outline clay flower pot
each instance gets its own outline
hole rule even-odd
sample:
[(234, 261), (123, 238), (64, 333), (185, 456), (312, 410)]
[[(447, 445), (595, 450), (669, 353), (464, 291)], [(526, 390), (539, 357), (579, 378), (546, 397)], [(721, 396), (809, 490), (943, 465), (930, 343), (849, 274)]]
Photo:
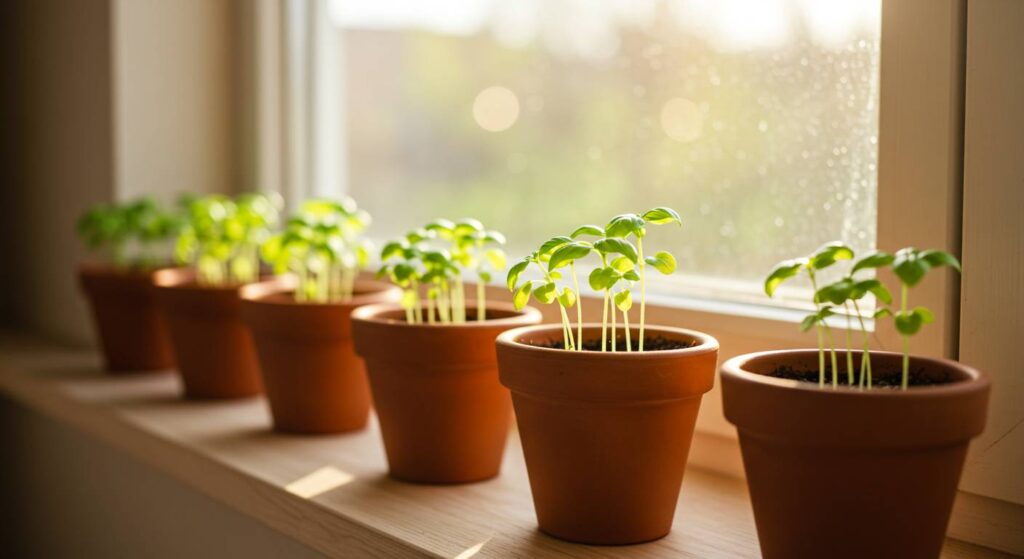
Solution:
[(193, 271), (188, 269), (158, 271), (154, 276), (156, 296), (167, 323), (177, 364), (184, 386), (185, 397), (193, 399), (221, 399), (247, 397), (259, 394), (262, 388), (257, 360), (250, 333), (241, 320), (239, 286), (211, 287), (197, 285)]
[[(537, 346), (562, 340), (562, 327), (556, 324), (510, 330), (497, 339), (501, 383), (510, 387), (540, 530), (561, 539), (588, 544), (631, 544), (662, 538), (670, 532), (701, 396), (713, 387), (719, 345), (713, 337), (694, 331), (648, 325), (646, 333), (690, 344), (687, 348), (639, 353), (586, 351), (578, 352)], [(600, 338), (600, 325), (584, 325), (584, 339)], [(633, 340), (639, 333), (633, 328)]]
[(153, 282), (153, 270), (124, 269), (99, 265), (81, 265), (78, 271), (79, 284), (91, 307), (93, 321), (99, 340), (107, 371), (116, 373), (133, 372), (166, 369), (173, 367), (174, 361), (165, 325), (156, 303)]
[(410, 324), (406, 322), (404, 310), (397, 305), (371, 305), (358, 308), (352, 314), (355, 349), (365, 360), (391, 474), (395, 478), (409, 482), (446, 484), (473, 482), (495, 477), (499, 472), (512, 414), (509, 392), (498, 381), (494, 340), (501, 332), (514, 327), (538, 323), (542, 317), (536, 309), (517, 311), (510, 305), (491, 303), (487, 310), (487, 321), (474, 321), (475, 307), (467, 305), (467, 322), (462, 324)]
[(267, 397), (269, 401), (275, 429), (295, 433), (339, 433), (362, 429), (366, 425), (371, 401), (364, 365), (355, 353), (352, 345), (350, 315), (353, 309), (366, 304), (398, 300), (401, 290), (387, 283), (360, 280), (356, 284), (354, 297), (346, 303), (298, 303), (293, 296), (294, 284), (255, 284), (242, 289), (242, 316), (253, 335)]
[[(800, 371), (818, 371), (818, 350), (796, 350), (747, 354), (727, 361), (721, 369), (725, 417), (737, 427), (763, 557), (771, 559), (813, 557), (848, 558), (880, 557), (935, 558), (939, 556), (969, 441), (984, 429), (990, 381), (980, 372), (953, 361), (911, 357), (911, 371), (951, 382), (907, 389), (876, 388), (868, 392), (846, 387), (820, 389), (817, 384), (769, 377), (781, 365)], [(872, 352), (872, 366), (875, 372), (901, 371), (900, 353)], [(855, 367), (859, 367), (861, 353), (855, 353)]]

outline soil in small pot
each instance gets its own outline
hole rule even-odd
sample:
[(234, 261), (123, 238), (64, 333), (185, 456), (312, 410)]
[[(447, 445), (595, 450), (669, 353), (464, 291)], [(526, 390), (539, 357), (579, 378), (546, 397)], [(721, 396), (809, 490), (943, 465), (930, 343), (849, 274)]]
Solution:
[(173, 354), (163, 315), (159, 310), (155, 297), (152, 275), (160, 268), (123, 268), (94, 264), (84, 264), (78, 268), (79, 284), (90, 306), (94, 326), (102, 351), (106, 369), (113, 373), (127, 373), (168, 369), (174, 366)]
[[(927, 372), (921, 369), (910, 371), (908, 382), (909, 387), (922, 386), (936, 386), (957, 381), (943, 371)], [(798, 369), (790, 366), (782, 365), (773, 370), (768, 376), (778, 378), (818, 384), (820, 379), (818, 370), (812, 370)], [(886, 370), (881, 372), (873, 371), (871, 376), (872, 388), (891, 388), (900, 389), (902, 385), (902, 370)], [(841, 364), (838, 383), (842, 386), (849, 386), (849, 377)], [(855, 367), (853, 378), (853, 386), (860, 387), (860, 374), (859, 367)], [(831, 386), (832, 378), (830, 369), (825, 376), (825, 382), (827, 386)]]
[[(683, 349), (694, 346), (695, 342), (686, 340), (672, 339), (661, 336), (644, 336), (644, 352)], [(583, 343), (583, 351), (601, 352), (601, 341), (598, 337), (594, 339), (586, 339)], [(554, 349), (564, 349), (564, 342), (551, 340), (530, 344), (539, 347)], [(625, 352), (627, 347), (625, 337), (619, 337), (615, 343), (615, 349), (619, 352)], [(606, 340), (606, 351), (610, 352), (613, 348), (612, 340)], [(634, 352), (638, 346), (638, 340), (632, 340)]]
[(254, 338), (262, 376), (276, 431), (309, 434), (343, 433), (364, 429), (372, 403), (363, 361), (354, 352), (351, 336), (351, 311), (366, 304), (396, 301), (401, 296), (398, 288), (384, 282), (358, 281), (352, 299), (342, 302), (298, 302), (290, 288), (279, 284), (257, 284), (242, 289), (242, 316)]

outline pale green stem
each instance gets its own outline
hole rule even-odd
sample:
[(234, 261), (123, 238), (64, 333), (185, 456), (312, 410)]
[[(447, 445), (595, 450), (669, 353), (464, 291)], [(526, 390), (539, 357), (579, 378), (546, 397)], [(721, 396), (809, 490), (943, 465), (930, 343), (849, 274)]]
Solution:
[(435, 298), (428, 294), (427, 299), (427, 317), (428, 323), (433, 324), (435, 323)]
[(625, 331), (625, 336), (627, 348), (627, 352), (632, 352), (631, 334), (628, 315), (628, 311), (622, 311), (623, 317), (623, 327)]
[(846, 360), (848, 379), (848, 384), (852, 386), (854, 384), (854, 380), (852, 346), (852, 331), (849, 303), (844, 301), (844, 307), (846, 314)]
[(616, 314), (616, 310), (612, 302), (611, 313), (612, 321), (611, 334), (612, 352), (617, 352), (617, 339), (616, 320), (617, 322)]
[(605, 290), (603, 299), (602, 322), (602, 331), (601, 352), (607, 352), (607, 334), (608, 312), (610, 297), (609, 298), (610, 290)]
[(412, 280), (411, 284), (411, 288), (414, 294), (414, 306), (416, 318), (416, 323), (419, 324), (423, 322), (423, 310), (420, 299), (419, 289), (419, 285), (417, 281)]
[(477, 286), (477, 321), (482, 321), (486, 320), (486, 306), (485, 285), (482, 280), (479, 280)]
[(831, 330), (826, 324), (824, 328), (831, 354), (832, 380), (832, 384), (834, 388), (837, 387), (838, 381), (838, 362)]
[(559, 303), (559, 307), (563, 323), (565, 338), (565, 349), (575, 349), (576, 345), (573, 336), (570, 322), (565, 307)]
[(869, 389), (871, 386), (871, 370), (870, 347), (870, 337), (867, 331), (858, 303), (855, 299), (853, 303), (864, 339), (864, 348), (862, 357), (860, 386), (864, 388), (865, 384)]
[(583, 340), (582, 331), (582, 301), (579, 296), (580, 291), (579, 284), (576, 272), (575, 263), (571, 261), (570, 268), (575, 289), (577, 296), (576, 306), (577, 314), (577, 334), (576, 338), (577, 342), (577, 351), (582, 351)]
[(639, 352), (643, 352), (644, 348), (645, 310), (645, 265), (642, 246), (642, 238), (637, 236), (638, 260), (639, 265), (640, 287), (641, 294), (640, 309), (639, 344)]
[[(903, 335), (902, 381), (901, 382), (901, 389), (906, 390), (909, 384), (909, 355), (910, 335)], [(907, 309), (907, 305), (909, 292), (909, 287), (905, 284), (901, 284), (901, 313), (905, 313)]]

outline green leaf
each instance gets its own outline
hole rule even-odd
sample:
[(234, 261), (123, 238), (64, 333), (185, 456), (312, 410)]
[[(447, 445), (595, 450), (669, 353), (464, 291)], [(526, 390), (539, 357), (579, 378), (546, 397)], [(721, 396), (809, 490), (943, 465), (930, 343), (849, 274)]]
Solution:
[(553, 270), (571, 263), (578, 259), (585, 257), (591, 252), (592, 248), (590, 245), (579, 242), (573, 242), (563, 245), (553, 252), (548, 263), (548, 269)]
[(528, 260), (524, 259), (511, 266), (507, 275), (507, 286), (510, 291), (514, 291), (519, 278), (523, 271), (525, 271), (529, 264)]
[(517, 311), (525, 307), (529, 300), (531, 293), (533, 282), (531, 281), (523, 282), (523, 285), (516, 289), (513, 296), (513, 303)]
[(851, 298), (857, 300), (863, 298), (866, 293), (870, 292), (879, 300), (886, 304), (892, 304), (892, 295), (885, 286), (877, 279), (867, 279), (855, 283), (854, 288), (851, 294)]
[(681, 219), (678, 213), (673, 209), (666, 207), (656, 207), (644, 213), (642, 217), (647, 222), (660, 225), (674, 222), (681, 225)]
[(558, 297), (559, 303), (565, 308), (572, 308), (576, 304), (577, 300), (577, 296), (572, 290), (567, 287), (565, 287), (562, 292)]
[(492, 230), (485, 232), (482, 238), (483, 242), (502, 245), (506, 244), (506, 238), (503, 234), (498, 231)]
[(893, 315), (892, 311), (889, 308), (883, 307), (876, 310), (873, 315), (873, 319), (879, 319)]
[(668, 275), (673, 274), (677, 267), (676, 261), (673, 255), (666, 251), (659, 251), (653, 256), (646, 257), (645, 262), (654, 267), (663, 274)]
[(921, 317), (921, 321), (925, 324), (929, 324), (934, 322), (934, 315), (930, 309), (920, 306), (914, 308), (912, 312), (916, 314)]
[(495, 248), (485, 250), (484, 256), (485, 258), (495, 270), (500, 270), (504, 269), (507, 263), (507, 258), (506, 254), (503, 250)]
[(601, 237), (605, 235), (605, 231), (600, 227), (596, 225), (584, 225), (577, 228), (570, 236), (573, 239), (583, 235), (587, 235)]
[(621, 273), (624, 273), (634, 269), (636, 264), (634, 260), (630, 260), (627, 256), (620, 256), (612, 260), (610, 264), (612, 268)]
[(928, 261), (921, 258), (921, 253), (912, 247), (908, 247), (899, 250), (896, 254), (893, 263), (893, 271), (902, 283), (910, 287), (916, 286), (925, 275), (931, 266)]
[(920, 253), (920, 258), (927, 262), (932, 268), (943, 266), (949, 266), (953, 268), (958, 272), (961, 272), (961, 265), (958, 259), (951, 254), (940, 250), (926, 250)]
[(387, 260), (392, 257), (402, 255), (405, 249), (408, 248), (408, 243), (404, 241), (392, 241), (385, 244), (381, 252), (381, 260)]
[(596, 291), (602, 291), (611, 288), (621, 277), (618, 271), (611, 267), (603, 267), (592, 270), (588, 278), (589, 285)]
[(819, 322), (819, 318), (817, 313), (813, 313), (804, 317), (800, 324), (800, 332), (807, 332), (812, 328)]
[(642, 238), (646, 232), (644, 219), (640, 216), (636, 214), (622, 214), (611, 219), (605, 227), (604, 233), (607, 237), (624, 238), (631, 234)]
[(891, 254), (883, 251), (874, 251), (856, 261), (851, 270), (851, 275), (862, 269), (875, 269), (891, 265), (895, 257)]
[(615, 304), (618, 309), (623, 312), (628, 312), (632, 306), (632, 296), (630, 291), (620, 291), (619, 293), (615, 294), (614, 299)]
[(637, 251), (631, 243), (621, 238), (608, 237), (597, 241), (593, 245), (594, 249), (604, 254), (621, 254), (636, 264), (638, 258)]
[(483, 270), (479, 270), (478, 275), (479, 279), (484, 283), (490, 283), (492, 277), (491, 273)]
[(556, 236), (543, 243), (540, 247), (537, 252), (538, 257), (543, 261), (550, 257), (551, 254), (560, 247), (573, 241), (569, 237), (563, 236)]
[(556, 284), (552, 282), (548, 282), (533, 290), (533, 295), (535, 299), (543, 304), (549, 304), (555, 300), (557, 293), (557, 288)]
[(848, 260), (854, 258), (854, 252), (849, 247), (838, 241), (833, 241), (824, 245), (817, 250), (810, 256), (809, 265), (813, 270), (820, 270), (830, 266), (839, 260)]
[(629, 270), (622, 275), (623, 279), (631, 281), (639, 281), (640, 278), (636, 270)]
[(924, 323), (922, 315), (913, 311), (900, 311), (895, 314), (895, 326), (900, 333), (906, 336), (910, 336), (916, 334)]
[(815, 294), (815, 301), (831, 303), (837, 305), (842, 305), (850, 299), (854, 291), (854, 282), (846, 277), (836, 282), (821, 287)]
[(776, 265), (766, 278), (764, 288), (767, 295), (772, 297), (779, 284), (786, 280), (796, 276), (809, 262), (806, 258), (786, 260)]
[(480, 221), (473, 218), (465, 218), (458, 221), (454, 229), (455, 236), (464, 236), (482, 232), (484, 231), (484, 226)]

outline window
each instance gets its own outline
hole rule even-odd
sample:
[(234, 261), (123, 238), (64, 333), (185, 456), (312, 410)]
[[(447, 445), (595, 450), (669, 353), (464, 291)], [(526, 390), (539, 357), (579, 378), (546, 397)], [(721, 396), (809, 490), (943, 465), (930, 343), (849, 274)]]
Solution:
[(513, 256), (580, 223), (604, 220), (618, 212), (668, 204), (683, 213), (686, 233), (659, 231), (653, 244), (671, 249), (679, 258), (682, 274), (652, 286), (652, 291), (766, 304), (759, 281), (774, 262), (812, 249), (825, 240), (844, 239), (862, 252), (876, 243), (880, 1), (726, 0), (580, 2), (569, 0), (415, 2), (395, 0), (366, 3), (333, 0), (321, 12), (332, 40), (320, 43), (318, 55), (338, 70), (340, 94), (325, 100), (342, 118), (322, 125), (342, 127), (326, 156), (340, 162), (340, 183), (317, 185), (321, 194), (350, 193), (375, 216), (374, 233), (384, 239), (437, 216), (474, 216), (509, 235)]

